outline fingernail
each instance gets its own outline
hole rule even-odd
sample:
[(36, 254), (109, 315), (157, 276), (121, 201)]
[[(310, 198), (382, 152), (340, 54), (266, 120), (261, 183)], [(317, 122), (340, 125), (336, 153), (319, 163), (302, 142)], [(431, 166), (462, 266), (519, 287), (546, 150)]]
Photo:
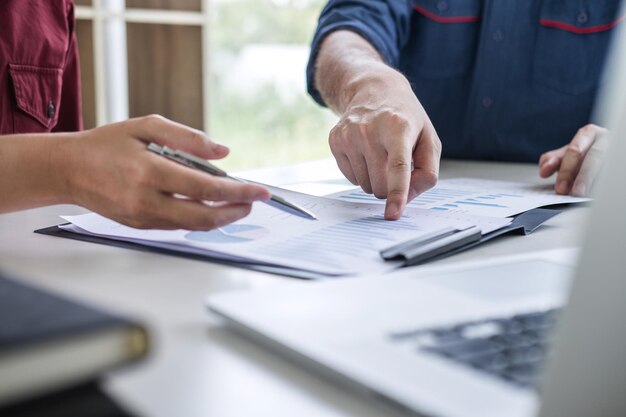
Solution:
[(255, 197), (255, 200), (265, 201), (270, 199), (270, 197), (267, 192), (262, 191), (262, 192), (257, 193)]
[(561, 180), (559, 181), (558, 181), (556, 189), (558, 193), (563, 194), (567, 194), (569, 190), (569, 184), (567, 180)]
[(540, 166), (540, 174), (543, 176), (548, 176), (554, 170), (554, 166), (556, 163), (556, 159), (554, 158), (550, 158), (542, 164)]
[(389, 217), (396, 217), (399, 211), (399, 206), (397, 203), (393, 202), (392, 203), (388, 203), (386, 212), (386, 216)]
[(582, 197), (586, 196), (587, 190), (587, 188), (585, 184), (579, 183), (574, 188), (572, 192), (574, 195)]
[(550, 158), (545, 162), (541, 166), (542, 169), (546, 169), (551, 168), (555, 161), (554, 158)]
[(221, 144), (215, 143), (214, 146), (214, 150), (217, 151), (227, 151), (230, 149), (226, 146)]

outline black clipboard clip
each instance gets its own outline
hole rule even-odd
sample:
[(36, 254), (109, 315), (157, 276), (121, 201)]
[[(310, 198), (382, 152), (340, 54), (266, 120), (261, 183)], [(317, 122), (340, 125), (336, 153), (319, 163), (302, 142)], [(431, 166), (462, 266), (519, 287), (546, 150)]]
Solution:
[(405, 266), (409, 266), (417, 264), (440, 255), (479, 241), (482, 235), (481, 230), (475, 225), (465, 229), (458, 229), (450, 227), (431, 232), (418, 238), (401, 243), (380, 251), (381, 256), (385, 261), (396, 260), (403, 260)]

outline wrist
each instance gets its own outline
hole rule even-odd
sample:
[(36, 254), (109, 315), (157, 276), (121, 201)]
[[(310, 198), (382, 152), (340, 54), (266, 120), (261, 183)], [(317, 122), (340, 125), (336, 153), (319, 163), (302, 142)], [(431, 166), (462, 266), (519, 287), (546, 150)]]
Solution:
[(346, 84), (344, 91), (344, 100), (343, 110), (349, 107), (352, 102), (359, 101), (361, 97), (371, 98), (376, 97), (388, 97), (392, 94), (401, 94), (404, 92), (412, 92), (410, 84), (404, 75), (383, 63), (378, 65), (374, 65), (366, 71), (363, 71), (351, 78)]
[(376, 89), (383, 87), (387, 81), (386, 79), (389, 75), (390, 68), (383, 63), (373, 62), (371, 64), (357, 72), (353, 73), (351, 77), (345, 81), (342, 97), (343, 103), (342, 101), (343, 109), (347, 108), (357, 95)]
[(78, 153), (77, 146), (79, 143), (82, 132), (64, 134), (60, 137), (56, 137), (51, 140), (49, 145), (48, 172), (50, 173), (53, 184), (54, 193), (58, 197), (59, 203), (70, 204), (79, 204), (76, 197), (77, 193), (75, 179), (80, 170), (76, 163)]
[(338, 30), (328, 35), (321, 43), (315, 65), (315, 85), (325, 103), (337, 113), (342, 114), (356, 95), (365, 90), (373, 91), (377, 88), (387, 89), (389, 84), (400, 83), (410, 87), (406, 78), (385, 63), (382, 57), (372, 44), (360, 35), (349, 30)]

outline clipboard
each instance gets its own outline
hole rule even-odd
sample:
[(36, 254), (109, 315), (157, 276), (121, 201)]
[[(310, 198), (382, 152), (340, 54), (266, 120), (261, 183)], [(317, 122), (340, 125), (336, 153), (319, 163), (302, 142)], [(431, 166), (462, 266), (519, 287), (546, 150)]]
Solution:
[[(167, 249), (146, 246), (135, 243), (104, 237), (79, 234), (64, 230), (56, 225), (36, 230), (34, 232), (39, 234), (64, 238), (128, 249), (179, 257), (207, 262), (215, 263), (279, 275), (308, 280), (328, 278), (337, 278), (337, 277), (275, 265), (258, 264), (252, 262), (230, 261), (211, 256), (185, 253)], [(530, 210), (515, 217), (510, 225), (488, 234), (467, 240), (457, 241), (458, 244), (445, 246), (439, 250), (430, 252), (422, 255), (403, 259), (402, 267), (418, 265), (452, 256), (460, 252), (465, 251), (503, 235), (510, 234), (528, 235), (533, 232), (546, 221), (559, 214), (563, 210), (542, 208)]]
[(510, 225), (482, 236), (472, 228), (463, 230), (456, 230), (431, 237), (426, 236), (422, 239), (404, 243), (381, 251), (381, 256), (387, 260), (403, 260), (403, 266), (413, 266), (445, 258), (470, 249), (501, 236), (508, 234), (528, 235), (532, 233), (545, 222), (559, 214), (563, 210), (544, 208), (536, 208), (515, 216)]
[(380, 252), (381, 257), (387, 261), (400, 260), (404, 260), (404, 266), (414, 265), (450, 251), (456, 249), (464, 247), (481, 239), (481, 230), (475, 226), (464, 229), (460, 229), (448, 228), (428, 234), (419, 238), (413, 239), (385, 249)]
[(69, 224), (67, 223), (60, 224), (36, 230), (35, 229), (34, 233), (103, 245), (144, 252), (178, 257), (182, 258), (231, 266), (278, 275), (305, 280), (312, 280), (324, 278), (328, 278), (329, 276), (318, 273), (273, 265), (268, 265), (242, 261), (230, 261), (220, 258), (207, 255), (201, 255), (142, 245), (141, 244), (99, 236), (85, 235), (64, 230), (58, 226)]

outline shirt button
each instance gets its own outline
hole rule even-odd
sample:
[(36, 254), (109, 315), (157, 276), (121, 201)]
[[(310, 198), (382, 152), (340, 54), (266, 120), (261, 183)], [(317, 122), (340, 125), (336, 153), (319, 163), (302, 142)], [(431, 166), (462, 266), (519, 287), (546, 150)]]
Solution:
[(497, 30), (492, 33), (492, 39), (497, 42), (500, 42), (504, 40), (504, 35), (502, 31), (501, 30)]
[(51, 101), (48, 105), (47, 112), (48, 118), (52, 119), (54, 117), (56, 108), (55, 107), (55, 106)]
[(487, 96), (482, 98), (481, 103), (483, 107), (488, 109), (492, 107), (493, 105), (493, 99), (490, 97)]
[(447, 11), (449, 7), (448, 2), (444, 0), (441, 0), (437, 2), (437, 9), (441, 12)]
[(582, 12), (578, 15), (577, 20), (580, 24), (583, 24), (588, 22), (588, 17), (587, 13), (583, 12)]

